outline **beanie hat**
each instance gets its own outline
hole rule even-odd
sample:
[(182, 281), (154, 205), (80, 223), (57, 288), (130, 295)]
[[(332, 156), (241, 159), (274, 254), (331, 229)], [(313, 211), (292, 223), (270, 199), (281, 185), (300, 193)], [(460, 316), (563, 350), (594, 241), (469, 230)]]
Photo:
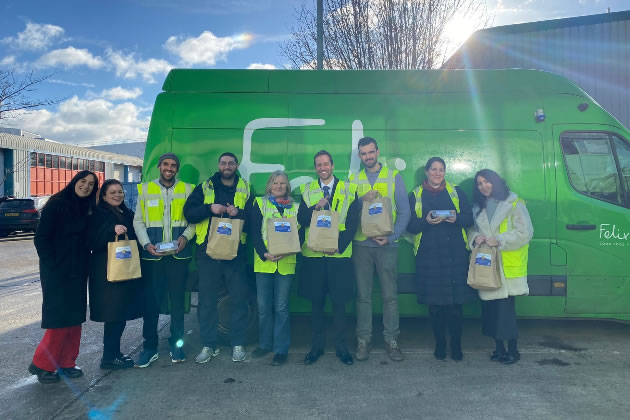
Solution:
[(178, 157), (173, 153), (169, 152), (170, 153), (165, 153), (160, 156), (158, 163), (158, 167), (160, 166), (164, 159), (171, 159), (175, 161), (178, 169), (179, 169), (180, 165), (180, 162)]

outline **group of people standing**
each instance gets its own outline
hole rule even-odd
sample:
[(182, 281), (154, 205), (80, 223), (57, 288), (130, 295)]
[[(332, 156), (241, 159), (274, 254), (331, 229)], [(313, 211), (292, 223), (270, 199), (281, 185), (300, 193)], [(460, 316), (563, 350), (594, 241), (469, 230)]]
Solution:
[[(372, 337), (372, 289), (376, 272), (382, 297), (385, 349), (393, 362), (405, 359), (398, 344), (399, 324), (397, 279), (398, 243), (405, 231), (413, 235), (418, 303), (427, 304), (435, 341), (434, 358), (445, 359), (449, 335), (451, 359), (462, 360), (462, 305), (481, 297), (483, 304), (483, 333), (497, 340), (491, 359), (509, 364), (519, 360), (514, 296), (527, 294), (527, 245), (534, 233), (525, 204), (493, 170), (485, 169), (476, 174), (472, 208), (461, 188), (445, 181), (446, 163), (439, 157), (430, 158), (425, 167), (426, 180), (408, 195), (401, 174), (380, 162), (377, 140), (367, 136), (358, 141), (358, 154), (364, 168), (344, 181), (335, 176), (333, 156), (323, 149), (313, 157), (317, 179), (300, 187), (301, 202), (294, 202), (288, 177), (282, 170), (271, 174), (261, 197), (252, 196), (249, 184), (238, 175), (238, 157), (229, 151), (220, 156), (216, 173), (195, 187), (176, 178), (180, 163), (176, 155), (168, 152), (159, 158), (160, 178), (138, 185), (139, 196), (135, 214), (125, 207), (121, 184), (115, 180), (107, 180), (98, 192), (96, 175), (88, 171), (79, 172), (65, 189), (51, 198), (43, 210), (35, 241), (39, 257), (43, 294), (42, 327), (47, 329), (28, 370), (44, 383), (58, 382), (60, 376), (77, 377), (83, 373), (75, 364), (79, 349), (81, 325), (86, 319), (87, 285), (90, 291), (90, 319), (104, 323), (102, 369), (133, 368), (134, 361), (120, 352), (120, 339), (127, 321), (142, 317), (144, 346), (134, 366), (147, 367), (158, 358), (158, 313), (170, 311), (170, 355), (173, 363), (184, 362), (184, 318), (186, 281), (193, 250), (191, 239), (196, 238), (196, 263), (198, 275), (198, 314), (202, 347), (194, 361), (205, 364), (219, 354), (217, 301), (223, 286), (230, 295), (230, 337), (233, 362), (245, 361), (248, 317), (247, 240), (253, 245), (260, 341), (250, 356), (260, 359), (273, 352), (272, 365), (282, 365), (287, 361), (290, 344), (289, 294), (296, 270), (299, 274), (298, 293), (312, 302), (312, 342), (303, 362), (310, 366), (323, 355), (325, 346), (324, 305), (328, 296), (332, 305), (332, 334), (337, 358), (346, 365), (354, 364), (348, 346), (345, 310), (346, 303), (356, 297), (356, 360), (369, 359)], [(467, 285), (470, 248), (484, 243), (499, 248), (503, 257), (502, 288), (478, 293)], [(110, 284), (106, 277), (107, 247), (119, 234), (138, 241), (141, 247), (142, 279)], [(236, 257), (231, 260), (213, 259), (206, 251), (214, 217), (241, 219), (245, 225)], [(338, 249), (328, 253), (313, 251), (306, 245), (312, 213), (321, 209), (336, 211), (339, 217)], [(392, 199), (393, 234), (368, 238), (362, 233), (360, 222), (362, 203), (378, 195)], [(302, 244), (301, 255), (273, 255), (268, 251), (267, 220), (277, 218), (296, 218)], [(160, 253), (160, 245), (174, 241), (175, 253)], [(433, 211), (452, 211), (446, 217)]]

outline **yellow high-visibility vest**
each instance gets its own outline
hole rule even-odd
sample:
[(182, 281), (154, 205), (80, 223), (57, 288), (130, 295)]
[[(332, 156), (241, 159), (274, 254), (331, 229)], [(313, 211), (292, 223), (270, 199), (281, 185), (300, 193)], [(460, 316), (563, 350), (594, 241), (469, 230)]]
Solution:
[[(415, 212), (418, 218), (422, 218), (422, 203), (421, 198), (423, 189), (422, 184), (415, 188), (413, 192), (415, 197)], [(461, 212), (460, 211), (460, 204), (458, 195), (456, 189), (455, 190), (456, 185), (452, 185), (448, 182), (445, 182), (447, 191), (456, 209), (457, 213)], [(414, 236), (414, 255), (417, 255), (422, 235), (422, 232), (419, 233)], [(469, 249), (466, 231), (462, 227), (462, 233), (464, 241), (466, 244), (466, 248)]]
[[(349, 183), (356, 186), (358, 198), (362, 197), (368, 192), (374, 190), (378, 191), (383, 197), (390, 197), (392, 206), (392, 212), (393, 222), (395, 223), (397, 215), (397, 212), (395, 196), (395, 178), (399, 171), (390, 169), (383, 164), (374, 185), (371, 186), (364, 167), (360, 172), (351, 174), (349, 178)], [(362, 241), (368, 239), (362, 232), (361, 228), (359, 226), (353, 240)]]
[[(339, 231), (346, 231), (346, 226), (345, 224), (349, 207), (355, 199), (356, 189), (356, 185), (343, 182), (344, 181), (337, 181), (337, 185), (334, 192), (330, 208), (339, 214)], [(314, 180), (309, 185), (305, 184), (301, 185), (300, 189), (304, 203), (309, 207), (316, 205), (324, 196), (318, 180)], [(332, 255), (328, 255), (322, 252), (314, 251), (307, 247), (307, 242), (309, 234), (309, 227), (305, 227), (305, 240), (302, 249), (302, 254), (306, 257), (325, 257), (348, 258), (352, 256), (352, 243), (349, 244), (342, 254), (336, 253)]]
[[(282, 275), (295, 274), (296, 264), (296, 255), (289, 255), (275, 262), (267, 260), (263, 261), (259, 256), (257, 252), (254, 252), (254, 271), (262, 273), (274, 273), (277, 271)], [(275, 205), (270, 202), (266, 197), (257, 197), (256, 201), (263, 217), (261, 228), (262, 237), (266, 247), (268, 246), (267, 235), (267, 219), (274, 218), (286, 218), (297, 217), (298, 208), (295, 204), (290, 208), (284, 209), (282, 216)]]
[[(248, 183), (240, 177), (239, 178), (235, 192), (233, 205), (242, 210), (244, 210), (247, 201), (250, 195), (250, 188)], [(209, 179), (202, 184), (202, 188), (204, 196), (204, 204), (210, 205), (214, 203), (215, 196), (214, 187), (212, 181)], [(208, 232), (209, 218), (196, 224), (196, 243), (200, 245), (204, 242)], [(246, 244), (246, 235), (243, 231), (241, 234), (241, 243)]]
[[(164, 205), (164, 200), (161, 193), (161, 187), (154, 181), (146, 183), (138, 184), (138, 198), (142, 213), (143, 220), (147, 229), (147, 233), (152, 244), (158, 243), (164, 241), (164, 229), (163, 225)], [(177, 240), (183, 233), (188, 225), (183, 213), (183, 209), (186, 199), (192, 193), (193, 185), (177, 180), (173, 188), (173, 198), (170, 205), (171, 229), (171, 236), (172, 240)], [(190, 241), (183, 250), (173, 256), (178, 259), (187, 259), (192, 257), (192, 249)], [(151, 260), (161, 260), (161, 256), (157, 257), (152, 255), (147, 251), (143, 249), (141, 252), (141, 258)]]
[[(510, 251), (501, 251), (504, 274), (506, 278), (514, 278), (527, 276), (528, 256), (528, 243), (522, 247), (516, 250)], [(499, 229), (499, 233), (505, 233), (508, 229), (508, 222), (509, 214), (501, 223)], [(517, 204), (521, 199), (519, 198), (512, 203), (513, 210), (516, 208)]]

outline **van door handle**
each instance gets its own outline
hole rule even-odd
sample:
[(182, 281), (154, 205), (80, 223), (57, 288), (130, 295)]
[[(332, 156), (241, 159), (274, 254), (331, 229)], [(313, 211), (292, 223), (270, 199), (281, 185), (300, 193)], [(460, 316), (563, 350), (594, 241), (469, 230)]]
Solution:
[(589, 230), (594, 230), (596, 229), (596, 225), (590, 224), (566, 224), (566, 229), (569, 230), (582, 230), (580, 231)]

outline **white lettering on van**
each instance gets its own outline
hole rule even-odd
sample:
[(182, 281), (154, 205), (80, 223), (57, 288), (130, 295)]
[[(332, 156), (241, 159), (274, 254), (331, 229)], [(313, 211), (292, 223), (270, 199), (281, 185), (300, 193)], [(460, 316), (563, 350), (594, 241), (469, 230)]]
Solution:
[(620, 240), (624, 241), (629, 239), (630, 232), (625, 233), (618, 229), (616, 225), (606, 224), (600, 224), (600, 239), (607, 239)]

